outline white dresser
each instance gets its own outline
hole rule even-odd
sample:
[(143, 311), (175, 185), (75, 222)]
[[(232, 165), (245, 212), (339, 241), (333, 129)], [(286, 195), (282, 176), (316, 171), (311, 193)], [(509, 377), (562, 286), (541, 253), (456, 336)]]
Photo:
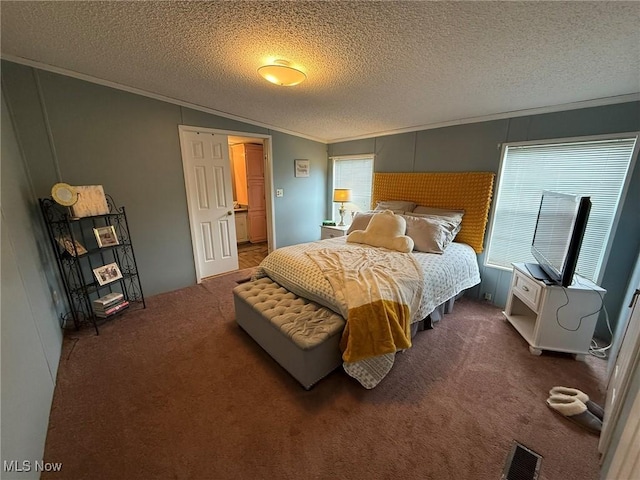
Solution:
[(504, 313), (505, 317), (528, 343), (530, 352), (535, 355), (540, 355), (545, 350), (564, 352), (576, 354), (576, 359), (583, 360), (589, 349), (606, 290), (579, 276), (575, 276), (573, 284), (568, 287), (548, 285), (532, 277), (523, 263), (516, 263), (514, 267), (512, 281)]

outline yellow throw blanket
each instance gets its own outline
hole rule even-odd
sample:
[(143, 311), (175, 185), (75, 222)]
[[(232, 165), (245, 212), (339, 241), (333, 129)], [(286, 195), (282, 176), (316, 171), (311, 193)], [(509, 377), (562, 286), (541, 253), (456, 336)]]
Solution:
[(353, 362), (388, 353), (394, 353), (399, 350), (411, 348), (409, 306), (388, 300), (380, 300), (357, 307), (349, 309), (346, 325), (339, 345), (343, 353), (342, 357), (345, 362)]
[(360, 249), (323, 249), (307, 252), (321, 270), (332, 286), (347, 322), (341, 341), (344, 362), (355, 362), (381, 355), (393, 353), (411, 347), (410, 327), (413, 313), (417, 310), (422, 294), (423, 282), (421, 267), (410, 253), (402, 253), (380, 248), (364, 247)]

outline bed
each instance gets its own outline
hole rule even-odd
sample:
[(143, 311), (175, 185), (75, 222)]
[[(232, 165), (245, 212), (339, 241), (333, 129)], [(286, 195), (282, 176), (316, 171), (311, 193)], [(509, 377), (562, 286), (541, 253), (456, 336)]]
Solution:
[[(457, 173), (374, 173), (372, 206), (380, 202), (409, 201), (421, 206), (465, 211), (454, 241), (440, 254), (416, 252), (400, 253), (384, 248), (348, 241), (346, 236), (285, 247), (275, 250), (262, 262), (253, 276), (254, 280), (267, 277), (294, 294), (325, 307), (347, 319), (342, 346), (345, 371), (367, 388), (374, 388), (392, 368), (396, 352), (411, 347), (410, 338), (442, 316), (442, 312), (451, 307), (455, 298), (481, 281), (476, 255), (482, 251), (484, 237), (493, 187), (494, 174), (489, 172), (461, 172)], [(374, 283), (386, 276), (385, 271), (391, 272), (392, 281), (404, 283), (401, 303), (407, 310), (409, 341), (404, 344), (396, 342), (396, 347), (383, 353), (376, 351), (346, 358), (350, 351), (344, 338), (350, 325), (355, 325), (348, 292), (362, 291), (367, 288), (345, 289), (344, 285), (336, 285), (336, 277), (356, 275), (345, 270), (352, 260), (371, 256), (367, 264), (374, 267)], [(417, 271), (412, 278), (404, 272)], [(396, 318), (395, 310), (390, 316)], [(407, 326), (404, 320), (401, 329)], [(406, 285), (414, 285), (411, 290)]]

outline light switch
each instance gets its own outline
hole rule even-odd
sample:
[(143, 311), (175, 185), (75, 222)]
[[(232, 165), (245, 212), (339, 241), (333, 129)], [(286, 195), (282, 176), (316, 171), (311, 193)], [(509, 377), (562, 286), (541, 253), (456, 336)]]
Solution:
[(284, 190), (280, 188), (281, 189), (276, 189), (276, 197), (283, 197), (284, 193)]

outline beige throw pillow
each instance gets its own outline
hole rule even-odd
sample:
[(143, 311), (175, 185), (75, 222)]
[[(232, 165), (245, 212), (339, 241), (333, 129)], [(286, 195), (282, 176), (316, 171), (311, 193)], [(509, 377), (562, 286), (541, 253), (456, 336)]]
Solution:
[(412, 251), (414, 246), (413, 240), (408, 236), (404, 235), (406, 228), (406, 221), (403, 216), (394, 214), (391, 210), (387, 210), (373, 215), (365, 230), (356, 230), (347, 235), (346, 241), (350, 243), (359, 243), (366, 244), (377, 247), (382, 247), (401, 252), (407, 253)]

